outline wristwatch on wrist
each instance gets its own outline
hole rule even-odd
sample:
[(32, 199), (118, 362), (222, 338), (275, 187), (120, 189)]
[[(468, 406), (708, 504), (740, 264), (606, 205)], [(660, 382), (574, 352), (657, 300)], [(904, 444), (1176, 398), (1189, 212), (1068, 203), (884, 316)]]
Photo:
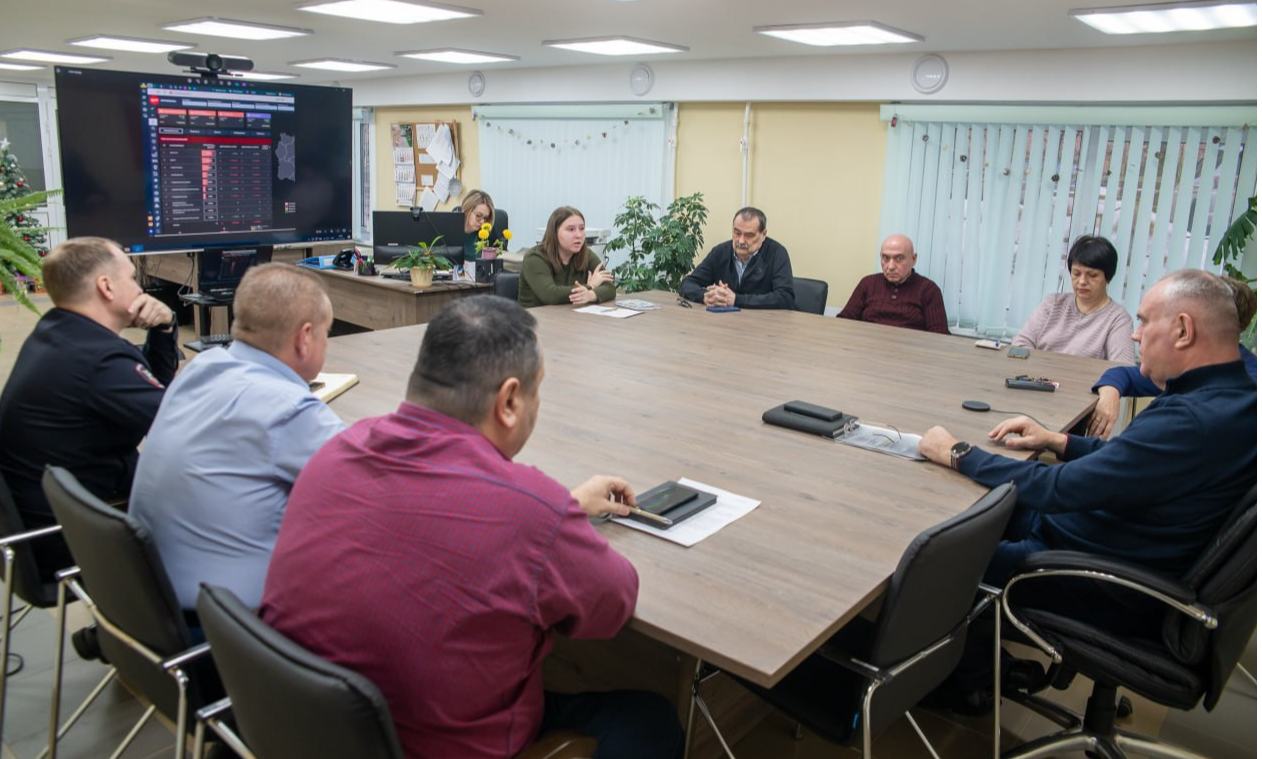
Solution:
[(974, 448), (971, 443), (961, 441), (954, 444), (950, 450), (950, 468), (955, 471), (959, 471), (959, 460)]

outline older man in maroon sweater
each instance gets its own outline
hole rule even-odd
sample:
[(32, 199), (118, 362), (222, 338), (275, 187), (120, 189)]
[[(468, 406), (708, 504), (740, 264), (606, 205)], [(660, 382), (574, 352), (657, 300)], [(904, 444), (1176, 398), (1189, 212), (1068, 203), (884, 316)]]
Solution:
[(896, 233), (885, 240), (880, 248), (881, 273), (869, 275), (861, 280), (838, 317), (945, 334), (949, 334), (941, 290), (934, 282), (913, 271), (917, 258), (911, 239), (904, 235)]

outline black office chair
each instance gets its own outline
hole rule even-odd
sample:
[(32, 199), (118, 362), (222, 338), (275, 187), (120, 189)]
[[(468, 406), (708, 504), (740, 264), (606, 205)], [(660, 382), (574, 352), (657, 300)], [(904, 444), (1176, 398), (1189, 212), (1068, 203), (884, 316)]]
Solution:
[[(921, 533), (911, 542), (891, 577), (876, 622), (856, 618), (770, 690), (739, 678), (734, 679), (822, 737), (847, 746), (860, 741), (864, 757), (870, 757), (872, 740), (903, 715), (915, 725), (909, 710), (948, 677), (962, 657), (968, 625), (998, 598), (998, 589), (983, 588), (978, 601), (980, 581), (1008, 522), (1016, 502), (1016, 487), (1010, 483), (995, 488), (964, 512)], [(700, 684), (712, 674), (699, 665), (693, 685), (693, 704), (711, 725), (729, 757), (733, 757), (700, 695)], [(994, 742), (998, 748), (998, 701), (996, 697)], [(688, 734), (691, 739), (694, 716), (690, 708)], [(1000, 611), (995, 607), (996, 633)]]
[[(1065, 689), (1077, 673), (1093, 679), (1094, 686), (1083, 717), (1035, 694), (1040, 686), (1023, 691), (1005, 691), (1005, 698), (1023, 704), (1065, 729), (1004, 753), (1005, 759), (1032, 759), (1086, 751), (1110, 759), (1124, 758), (1128, 749), (1145, 756), (1196, 757), (1192, 752), (1117, 728), (1115, 721), (1119, 711), (1118, 687), (1126, 688), (1158, 704), (1189, 711), (1200, 701), (1208, 712), (1214, 708), (1256, 626), (1256, 486), (1235, 507), (1216, 536), (1181, 581), (1162, 576), (1130, 562), (1078, 552), (1050, 551), (1027, 556), (1003, 591), (1003, 607), (1007, 618), (1054, 662), (1045, 682)], [(1122, 636), (1097, 626), (1092, 619), (1076, 619), (1019, 604), (1013, 593), (1015, 586), (1034, 597), (1040, 580), (1063, 581), (1067, 578), (1086, 578), (1118, 590), (1127, 589), (1162, 602), (1167, 608), (1161, 629), (1144, 638)]]
[(518, 300), (519, 281), (520, 275), (517, 273), (501, 271), (496, 275), (493, 286), (493, 294), (502, 297), (510, 299), (515, 302)]
[(803, 312), (813, 313), (823, 315), (825, 311), (828, 294), (828, 283), (822, 280), (794, 277), (793, 284), (796, 310)]
[[(59, 595), (63, 601), (68, 590), (85, 603), (99, 627), (101, 648), (130, 690), (148, 703), (148, 708), (118, 750), (120, 754), (157, 709), (176, 725), (175, 758), (184, 759), (191, 711), (223, 695), (205, 645), (193, 647), (185, 619), (151, 536), (133, 517), (101, 501), (84, 488), (67, 469), (48, 466), (42, 479), (43, 489), (81, 571), (82, 583), (77, 575), (62, 573)], [(60, 681), (65, 647), (59, 640), (55, 648), (55, 678)], [(50, 723), (55, 726), (61, 704), (54, 698)], [(50, 759), (55, 759), (55, 738), (50, 735)], [(64, 602), (59, 603), (59, 617), (64, 618)]]
[[(45, 568), (39, 565), (33, 546), (34, 541), (60, 535), (61, 528), (58, 524), (27, 531), (11, 492), (0, 476), (0, 536), (0, 551), (4, 560), (3, 620), (0, 624), (0, 662), (8, 663), (10, 656), (11, 631), (35, 608), (46, 609), (56, 607), (58, 600), (55, 572), (68, 567)], [(62, 736), (114, 677), (114, 670), (110, 668), (100, 682), (96, 685), (59, 732)], [(0, 739), (2, 739), (7, 699), (8, 666), (0, 667)], [(53, 699), (59, 699), (61, 680), (57, 678), (51, 682)], [(13, 614), (13, 598), (15, 594), (27, 604), (18, 612)], [(59, 616), (57, 639), (65, 638), (64, 616)]]
[[(268, 759), (310, 759), (314, 757), (356, 757), (360, 759), (402, 759), (402, 752), (387, 702), (377, 687), (365, 677), (311, 653), (266, 624), (228, 589), (202, 584), (197, 610), (229, 697), (200, 710), (194, 757), (201, 756), (202, 724), (208, 725), (230, 747), (242, 755)], [(595, 751), (595, 741), (569, 733), (567, 745), (537, 743), (517, 759), (589, 756)], [(225, 716), (230, 708), (240, 734), (226, 723)]]
[(501, 234), (504, 230), (509, 228), (509, 220), (507, 212), (503, 209), (497, 208), (494, 213), (494, 221), (493, 219), (490, 240), (498, 240)]

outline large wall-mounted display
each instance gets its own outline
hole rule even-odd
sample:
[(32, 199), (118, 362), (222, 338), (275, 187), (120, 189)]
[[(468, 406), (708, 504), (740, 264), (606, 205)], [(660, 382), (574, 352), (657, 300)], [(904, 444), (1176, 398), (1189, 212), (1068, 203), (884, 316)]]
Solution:
[(185, 75), (162, 75), (57, 67), (55, 72), (63, 186), (68, 236), (96, 235), (114, 239), (129, 253), (351, 239), (352, 221), (352, 122), (350, 89), (243, 80), (230, 77), (207, 79)]

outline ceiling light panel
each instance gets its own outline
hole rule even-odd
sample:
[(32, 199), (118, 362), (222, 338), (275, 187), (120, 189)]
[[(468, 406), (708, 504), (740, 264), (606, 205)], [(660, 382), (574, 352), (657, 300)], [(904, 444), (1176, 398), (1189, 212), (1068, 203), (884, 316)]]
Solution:
[(330, 2), (316, 2), (301, 4), (296, 8), (306, 11), (356, 19), (397, 24), (412, 24), (480, 16), (483, 12), (476, 9), (429, 3), (407, 2), (400, 0), (334, 0)]
[(210, 17), (206, 17), (169, 24), (161, 27), (166, 30), (202, 35), (228, 37), (238, 39), (256, 41), (279, 39), (311, 35), (312, 30), (261, 24)]
[(0, 70), (13, 71), (30, 71), (41, 70), (46, 67), (36, 65), (18, 64), (12, 63), (0, 62)]
[(94, 35), (92, 36), (68, 40), (69, 44), (80, 46), (134, 52), (159, 54), (180, 50), (191, 49), (193, 45), (185, 43), (108, 35)]
[(1180, 32), (1257, 26), (1257, 4), (1210, 0), (1206, 2), (1194, 2), (1072, 10), (1070, 15), (1106, 34), (1134, 34)]
[(302, 61), (292, 62), (288, 65), (301, 67), (354, 73), (384, 70), (396, 68), (395, 65), (334, 58), (324, 58)]
[(397, 56), (439, 62), (458, 64), (474, 64), (519, 61), (520, 57), (499, 54), (457, 49), (436, 49), (434, 50), (406, 51), (396, 53)]
[(542, 45), (581, 52), (611, 56), (624, 56), (687, 52), (688, 47), (628, 37), (616, 36), (610, 37), (544, 41)]
[(870, 21), (842, 22), (801, 25), (783, 25), (755, 27), (754, 32), (803, 44), (818, 46), (842, 46), (909, 43), (925, 41), (922, 36)]
[(101, 63), (112, 60), (112, 58), (103, 56), (93, 56), (32, 49), (18, 49), (0, 52), (0, 58), (14, 60), (33, 61), (51, 63), (82, 65)]

